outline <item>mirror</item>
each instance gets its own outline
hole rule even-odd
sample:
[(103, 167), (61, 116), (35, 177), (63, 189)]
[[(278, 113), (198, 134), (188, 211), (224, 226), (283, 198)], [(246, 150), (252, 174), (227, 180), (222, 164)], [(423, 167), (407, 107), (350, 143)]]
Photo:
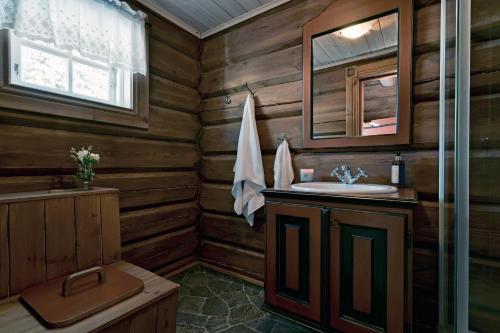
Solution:
[(332, 138), (342, 136), (363, 136), (389, 134), (395, 134), (397, 130), (397, 83), (398, 79), (397, 70), (398, 46), (398, 13), (393, 13), (351, 25), (344, 28), (323, 34), (312, 39), (312, 50), (313, 68), (312, 75), (313, 87), (312, 124), (313, 138)]
[[(333, 3), (325, 13), (308, 23), (304, 27), (304, 147), (362, 146), (367, 145), (400, 144), (409, 143), (409, 125), (411, 74), (411, 7), (408, 0), (391, 0), (380, 2), (369, 0), (342, 0)], [(354, 8), (359, 9), (352, 14)], [(346, 22), (351, 17), (352, 22)], [(342, 143), (336, 144), (335, 140)]]

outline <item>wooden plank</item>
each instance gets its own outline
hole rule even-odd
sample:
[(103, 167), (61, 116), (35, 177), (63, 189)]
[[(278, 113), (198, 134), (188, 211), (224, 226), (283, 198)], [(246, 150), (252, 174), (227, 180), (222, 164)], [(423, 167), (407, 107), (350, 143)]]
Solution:
[(69, 118), (51, 118), (35, 113), (21, 112), (8, 109), (1, 109), (0, 118), (0, 123), (13, 125), (54, 129), (63, 129), (67, 131), (91, 133), (95, 134), (137, 138), (159, 140), (167, 139), (173, 141), (185, 141), (185, 139), (175, 137), (175, 131), (171, 131), (165, 136), (164, 132), (151, 129), (152, 122), (161, 121), (166, 117), (173, 116), (165, 113), (152, 113), (150, 108), (150, 130), (139, 129), (135, 129), (131, 127), (125, 127), (96, 122), (84, 122)]
[(157, 305), (157, 320), (156, 333), (176, 333), (176, 313), (177, 307), (178, 293), (176, 292), (168, 297), (162, 301)]
[(232, 186), (224, 184), (202, 184), (200, 196), (200, 204), (203, 209), (206, 210), (224, 213), (233, 213), (234, 200), (231, 193)]
[(422, 53), (431, 50), (438, 50), (440, 37), (440, 4), (438, 3), (424, 7), (414, 13), (414, 47), (414, 53)]
[(130, 331), (130, 318), (126, 318), (113, 325), (106, 328), (98, 332), (103, 333), (126, 333)]
[(261, 83), (266, 82), (266, 85), (290, 82), (298, 80), (302, 77), (302, 46), (300, 45), (277, 51), (272, 54), (254, 57), (243, 63), (237, 63), (209, 72), (202, 73), (199, 89), (201, 96), (207, 96), (229, 88), (243, 87), (247, 81), (253, 87), (266, 86)]
[(353, 279), (352, 286), (353, 308), (356, 310), (368, 314), (372, 313), (372, 301), (371, 297), (372, 293), (372, 247), (373, 239), (366, 239), (358, 237), (353, 237), (352, 251), (353, 251), (352, 257), (353, 263)]
[[(302, 106), (302, 102), (296, 102), (292, 103), (264, 106), (258, 106), (255, 111), (257, 120), (297, 116), (301, 116)], [(244, 104), (231, 108), (224, 108), (216, 110), (210, 110), (202, 112), (200, 115), (204, 125), (214, 125), (241, 121), (243, 113), (243, 108)], [(222, 97), (216, 97), (220, 99)]]
[[(74, 162), (69, 156), (68, 150), (70, 146), (78, 147), (89, 144), (101, 154), (101, 161), (98, 168), (173, 168), (193, 168), (198, 159), (198, 155), (194, 144), (166, 142), (131, 138), (79, 133), (56, 130), (6, 125), (0, 125), (0, 149), (3, 157), (0, 163), (3, 175), (8, 171), (17, 172), (21, 169), (33, 170), (38, 169), (48, 169), (75, 168)], [(52, 147), (49, 151), (44, 148), (48, 146)], [(142, 156), (139, 158), (129, 158), (132, 156)]]
[(198, 240), (198, 235), (195, 226), (190, 227), (155, 237), (150, 238), (145, 240), (127, 245), (122, 248), (122, 258), (127, 261), (139, 265), (144, 268), (151, 270), (158, 268), (179, 259), (195, 253)]
[(8, 218), (9, 218), (8, 211), (8, 204), (0, 204), (0, 299), (4, 298), (9, 296), (9, 278), (10, 272), (9, 255), (10, 255), (9, 251)]
[(130, 333), (154, 332), (156, 331), (157, 309), (157, 305), (152, 305), (140, 311), (134, 315), (130, 319)]
[(195, 113), (198, 111), (198, 107), (200, 103), (200, 97), (198, 91), (194, 89), (156, 75), (150, 75), (150, 103), (154, 105), (177, 110)]
[[(128, 191), (139, 191), (151, 189), (172, 188), (188, 185), (196, 185), (200, 182), (196, 171), (181, 171), (177, 172), (147, 172), (125, 173), (113, 173), (97, 174), (92, 186), (99, 187), (117, 188), (121, 193)], [(59, 189), (69, 189), (81, 186), (73, 174), (65, 175), (61, 175), (26, 176), (12, 177), (0, 177), (0, 194), (26, 192)]]
[[(302, 79), (296, 81), (259, 88), (254, 90), (255, 94), (256, 117), (258, 115), (257, 111), (259, 107), (280, 104), (284, 104), (298, 102), (302, 102)], [(245, 101), (249, 91), (242, 91), (240, 92), (230, 93), (229, 96), (231, 100), (230, 104), (226, 104), (221, 96), (212, 97), (203, 99), (201, 107), (201, 116), (209, 111), (240, 107)]]
[(76, 270), (76, 260), (75, 217), (74, 197), (45, 200), (46, 259), (47, 261), (47, 280), (75, 272)]
[(120, 190), (120, 192), (145, 190), (152, 189), (165, 189), (193, 185), (199, 184), (199, 178), (196, 171), (178, 171), (176, 172), (146, 172), (97, 174), (93, 184), (97, 186), (116, 188)]
[[(235, 155), (212, 155), (204, 157), (200, 172), (206, 183), (210, 182), (225, 183), (232, 183), (234, 177), (233, 170), (232, 172), (235, 163), (236, 157)], [(273, 169), (274, 167), (275, 153), (270, 154), (264, 154), (262, 155), (265, 179), (268, 186), (272, 186), (274, 183), (274, 173)], [(292, 156), (296, 156), (294, 153)], [(298, 168), (296, 172), (299, 172)]]
[(9, 227), (10, 267), (10, 295), (17, 294), (27, 287), (46, 280), (46, 265), (44, 211), (44, 205), (43, 201), (31, 201), (29, 202), (13, 203), (9, 205)]
[[(270, 119), (257, 121), (257, 125), (259, 136), (260, 145), (262, 150), (275, 150), (279, 144), (278, 138), (286, 133), (289, 138), (290, 149), (302, 147), (302, 116), (295, 116), (293, 117)], [(236, 151), (240, 127), (240, 123), (231, 123), (222, 125), (208, 126), (204, 127), (202, 133), (200, 140), (200, 148), (204, 154), (208, 153), (231, 152)]]
[(250, 227), (245, 219), (240, 217), (230, 216), (211, 213), (203, 213), (199, 223), (199, 230), (202, 237), (211, 239), (252, 249), (263, 253), (265, 247), (264, 243), (265, 223), (261, 220), (256, 219), (253, 227)]
[(168, 279), (194, 267), (198, 264), (196, 255), (193, 254), (175, 261), (154, 270), (155, 273)]
[(290, 289), (299, 291), (299, 283), (300, 279), (299, 272), (299, 267), (300, 231), (300, 226), (292, 225), (285, 225), (285, 242), (286, 246), (285, 253), (285, 263), (286, 267), (285, 278), (285, 286)]
[(159, 40), (150, 37), (149, 46), (150, 57), (149, 62), (151, 73), (155, 74), (179, 83), (196, 89), (198, 83), (200, 72), (200, 65), (196, 58), (189, 57)]
[(169, 45), (174, 49), (188, 56), (193, 59), (198, 59), (200, 40), (196, 37), (180, 28), (166, 19), (156, 13), (146, 9), (145, 10), (148, 14), (148, 18), (151, 24), (150, 37)]
[(198, 189), (198, 185), (194, 186), (184, 186), (168, 188), (155, 188), (138, 191), (131, 191), (121, 192), (120, 197), (120, 209), (128, 209), (153, 205), (173, 203), (184, 201), (193, 200), (197, 197)]
[[(203, 45), (201, 57), (201, 63), (205, 71), (225, 66), (229, 64), (255, 57), (264, 53), (280, 50), (290, 45), (296, 45), (302, 42), (302, 24), (320, 14), (333, 0), (318, 0), (316, 1), (296, 2), (292, 4), (288, 4), (256, 18), (236, 28), (216, 36), (203, 41)], [(253, 40), (249, 45), (242, 47), (241, 42), (243, 38)]]
[(121, 226), (121, 237), (123, 242), (129, 242), (138, 239), (149, 237), (170, 231), (187, 227), (196, 223), (199, 215), (199, 209), (196, 201), (192, 202), (163, 206), (123, 213), (120, 218)]
[(74, 177), (54, 176), (47, 175), (49, 176), (32, 176), (10, 177), (0, 177), (0, 194), (14, 193), (21, 192), (30, 192), (35, 191), (48, 190), (57, 188), (70, 187), (74, 184)]
[(264, 253), (243, 249), (239, 247), (212, 241), (208, 240), (201, 240), (198, 251), (199, 258), (204, 261), (223, 268), (229, 269), (254, 278), (263, 281), (265, 268)]
[(150, 109), (150, 132), (159, 135), (175, 139), (187, 140), (193, 142), (197, 140), (198, 133), (201, 127), (198, 115), (191, 113), (183, 112), (156, 106), (152, 106)]
[(103, 264), (107, 265), (120, 260), (121, 254), (120, 226), (119, 203), (117, 194), (104, 194), (100, 196), (101, 222), (102, 244), (102, 260)]
[(96, 265), (102, 264), (102, 245), (100, 196), (91, 195), (89, 196), (80, 196), (75, 198), (76, 239), (77, 270), (81, 270)]

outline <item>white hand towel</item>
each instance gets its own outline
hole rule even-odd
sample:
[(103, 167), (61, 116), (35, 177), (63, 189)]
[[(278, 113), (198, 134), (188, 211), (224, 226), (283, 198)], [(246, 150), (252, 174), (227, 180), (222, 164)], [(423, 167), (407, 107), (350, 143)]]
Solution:
[(293, 181), (294, 177), (294, 172), (293, 172), (291, 156), (289, 149), (289, 144), (285, 138), (279, 146), (277, 150), (274, 166), (274, 189), (289, 189)]
[(239, 215), (243, 214), (250, 225), (253, 226), (254, 216), (255, 211), (264, 205), (264, 196), (260, 193), (266, 187), (259, 140), (255, 118), (255, 109), (253, 97), (249, 94), (245, 103), (239, 137), (238, 145), (237, 156), (233, 171), (235, 172), (233, 183), (232, 194), (235, 199), (234, 206), (235, 212)]

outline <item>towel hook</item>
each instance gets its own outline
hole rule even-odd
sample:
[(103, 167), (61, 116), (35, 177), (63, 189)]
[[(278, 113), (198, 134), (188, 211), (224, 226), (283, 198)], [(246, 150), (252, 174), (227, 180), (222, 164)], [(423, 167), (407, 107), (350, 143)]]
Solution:
[(292, 140), (291, 139), (290, 137), (286, 137), (288, 136), (284, 133), (276, 140), (280, 141), (284, 141), (286, 139), (288, 141)]
[(252, 95), (253, 96), (255, 97), (255, 93), (250, 89), (248, 84), (249, 83), (245, 82), (245, 86), (246, 88)]

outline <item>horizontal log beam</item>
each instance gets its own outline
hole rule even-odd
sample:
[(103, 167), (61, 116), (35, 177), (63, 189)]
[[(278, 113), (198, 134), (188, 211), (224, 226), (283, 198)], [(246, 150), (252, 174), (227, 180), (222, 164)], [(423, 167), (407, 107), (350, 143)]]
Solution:
[(194, 89), (156, 75), (150, 75), (150, 104), (167, 108), (195, 113), (197, 113), (200, 102), (200, 97), (197, 90)]
[(121, 227), (121, 239), (124, 244), (139, 239), (152, 236), (174, 230), (185, 228), (196, 223), (199, 216), (199, 209), (197, 201), (191, 202), (151, 208), (122, 213), (120, 217)]
[(256, 279), (263, 282), (264, 276), (264, 253), (244, 249), (230, 245), (208, 240), (201, 240), (198, 252), (199, 261), (204, 261), (219, 267), (225, 268)]
[(194, 226), (187, 228), (134, 243), (129, 244), (122, 247), (122, 259), (145, 268), (149, 270), (153, 270), (184, 257), (194, 254), (197, 246), (198, 239), (198, 235)]
[(69, 156), (70, 147), (80, 147), (90, 145), (101, 155), (100, 168), (151, 168), (156, 167), (160, 168), (177, 167), (193, 168), (199, 159), (195, 144), (189, 144), (140, 139), (135, 138), (110, 136), (27, 127), (7, 125), (0, 125), (0, 172), (4, 173), (11, 169), (51, 169), (74, 168), (76, 163)]
[(258, 251), (263, 252), (265, 247), (264, 242), (265, 224), (260, 220), (255, 222), (252, 228), (244, 218), (210, 213), (204, 213), (201, 217), (199, 225), (200, 235), (205, 238), (209, 238), (215, 240), (248, 248)]
[(154, 38), (150, 38), (149, 49), (150, 56), (149, 63), (151, 73), (187, 86), (196, 89), (197, 87), (201, 70), (198, 60), (190, 57), (169, 46), (168, 44), (160, 40)]

